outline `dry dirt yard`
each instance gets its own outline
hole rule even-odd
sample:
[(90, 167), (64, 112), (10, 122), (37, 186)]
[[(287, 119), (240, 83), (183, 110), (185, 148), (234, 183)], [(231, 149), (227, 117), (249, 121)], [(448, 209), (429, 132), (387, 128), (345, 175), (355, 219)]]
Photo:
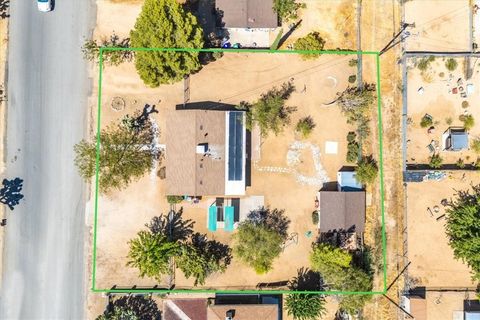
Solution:
[[(457, 191), (468, 190), (471, 185), (480, 184), (480, 178), (476, 172), (450, 172), (445, 180), (407, 184), (408, 256), (411, 263), (408, 271), (414, 285), (430, 287), (474, 287), (469, 268), (459, 260), (454, 259), (452, 250), (449, 245), (444, 226), (446, 219), (436, 219), (445, 214), (445, 207), (440, 203), (442, 199), (452, 200)], [(429, 212), (427, 208), (431, 208), (433, 217)], [(434, 208), (438, 207), (438, 213)]]
[[(299, 108), (292, 116), (292, 124), (279, 136), (270, 136), (262, 141), (260, 160), (252, 166), (252, 186), (247, 189), (247, 195), (263, 195), (267, 207), (283, 209), (291, 220), (289, 233), (298, 232), (298, 243), (289, 246), (275, 262), (272, 271), (262, 276), (234, 260), (225, 273), (211, 276), (203, 288), (232, 289), (253, 289), (259, 282), (272, 282), (288, 280), (297, 274), (297, 269), (308, 266), (308, 254), (317, 230), (311, 220), (315, 197), (323, 182), (336, 180), (336, 173), (346, 162), (346, 134), (354, 128), (347, 124), (337, 105), (324, 105), (334, 100), (336, 93), (344, 90), (348, 86), (347, 77), (354, 72), (354, 68), (347, 66), (351, 56), (323, 56), (313, 60), (305, 61), (293, 54), (227, 53), (218, 61), (210, 64), (190, 78), (190, 101), (220, 101), (237, 105), (241, 100), (254, 101), (264, 92), (287, 81), (292, 81), (297, 89), (286, 104)], [(114, 286), (153, 286), (157, 284), (153, 279), (139, 278), (136, 269), (125, 266), (129, 239), (133, 238), (154, 217), (170, 210), (165, 198), (165, 184), (154, 171), (120, 192), (99, 197), (97, 252), (96, 288), (107, 288)], [(155, 104), (159, 112), (153, 116), (160, 129), (160, 144), (164, 143), (162, 130), (165, 126), (165, 112), (183, 102), (183, 82), (152, 89), (146, 88), (136, 74), (133, 64), (125, 64), (118, 67), (106, 67), (103, 78), (101, 123), (103, 127), (140, 108), (146, 103)], [(293, 143), (300, 141), (293, 128), (298, 118), (308, 115), (313, 118), (316, 125), (310, 139), (301, 141), (308, 146), (300, 155), (301, 162), (294, 166), (295, 170), (285, 173), (263, 171), (264, 167), (290, 168), (287, 154)], [(199, 204), (182, 203), (184, 218), (196, 221), (195, 231), (206, 233), (208, 237), (226, 243), (231, 243), (231, 234), (221, 230), (212, 233), (207, 230), (207, 208), (215, 198), (203, 198)], [(185, 279), (180, 271), (175, 274), (176, 288), (192, 288), (193, 279)], [(116, 111), (110, 107), (114, 97), (121, 97), (127, 103), (123, 111)], [(334, 141), (338, 143), (338, 154), (325, 154), (325, 141)], [(301, 175), (315, 178), (309, 180), (310, 184), (300, 179)], [(316, 161), (322, 167), (321, 173), (314, 165)], [(312, 145), (318, 150), (319, 154), (311, 153)], [(308, 231), (314, 232), (312, 237), (305, 236)]]
[(411, 35), (406, 40), (407, 46), (406, 51), (437, 51), (441, 52), (458, 51), (470, 51), (470, 38), (469, 21), (470, 11), (469, 0), (413, 0), (405, 2), (405, 23), (415, 23), (415, 27), (411, 27), (407, 28)]
[[(445, 66), (446, 59), (437, 57), (430, 65), (426, 71), (421, 71), (415, 67), (413, 59), (409, 59), (408, 84), (408, 114), (409, 120), (407, 135), (407, 164), (428, 164), (431, 153), (427, 147), (432, 141), (437, 141), (439, 147), (437, 151), (443, 159), (444, 164), (455, 164), (458, 159), (463, 159), (466, 164), (474, 163), (477, 159), (477, 155), (473, 150), (451, 151), (442, 151), (442, 134), (450, 127), (463, 127), (463, 122), (459, 120), (459, 116), (470, 113), (476, 121), (480, 121), (480, 111), (476, 105), (480, 98), (480, 88), (478, 84), (480, 77), (480, 67), (477, 61), (473, 59), (473, 78), (466, 80), (464, 72), (464, 59), (456, 59), (458, 66), (453, 72), (448, 71)], [(426, 113), (432, 116), (435, 128), (432, 133), (428, 133), (428, 128), (422, 128), (419, 123)], [(462, 98), (459, 92), (455, 94), (453, 89), (462, 87), (465, 93), (468, 85), (473, 85), (474, 92)], [(469, 132), (469, 142), (480, 136), (480, 126), (476, 125)], [(468, 107), (464, 108), (462, 104), (465, 100)]]

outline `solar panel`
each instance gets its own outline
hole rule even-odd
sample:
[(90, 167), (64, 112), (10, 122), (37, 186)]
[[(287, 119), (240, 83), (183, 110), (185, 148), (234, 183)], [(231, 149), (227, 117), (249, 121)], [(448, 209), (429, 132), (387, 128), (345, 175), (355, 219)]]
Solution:
[(228, 173), (228, 181), (238, 181), (242, 180), (243, 172), (243, 149), (243, 112), (235, 111), (231, 111), (229, 114), (229, 138)]

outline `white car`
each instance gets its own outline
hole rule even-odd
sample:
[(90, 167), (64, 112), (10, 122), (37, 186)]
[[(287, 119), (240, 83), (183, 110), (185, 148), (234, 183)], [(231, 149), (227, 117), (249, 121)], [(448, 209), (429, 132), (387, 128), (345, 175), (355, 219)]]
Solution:
[(52, 10), (52, 1), (50, 0), (37, 0), (37, 6), (39, 11), (44, 12), (48, 12)]

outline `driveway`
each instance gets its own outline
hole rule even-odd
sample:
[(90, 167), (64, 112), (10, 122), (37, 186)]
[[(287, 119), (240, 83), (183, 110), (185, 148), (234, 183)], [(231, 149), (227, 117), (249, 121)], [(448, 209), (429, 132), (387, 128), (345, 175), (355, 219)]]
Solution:
[(85, 185), (80, 178), (73, 164), (73, 145), (85, 136), (87, 121), (87, 100), (90, 90), (87, 65), (82, 59), (81, 46), (93, 29), (95, 13), (93, 0), (56, 0), (55, 11), (48, 13), (37, 12), (35, 0), (26, 1), (11, 1), (9, 42), (7, 145), (7, 178), (19, 177), (24, 179), (24, 200), (14, 211), (8, 212), (4, 253), (3, 277), (0, 299), (0, 319), (84, 319), (85, 299), (85, 274), (89, 269), (85, 266), (84, 245), (86, 235), (85, 216)]

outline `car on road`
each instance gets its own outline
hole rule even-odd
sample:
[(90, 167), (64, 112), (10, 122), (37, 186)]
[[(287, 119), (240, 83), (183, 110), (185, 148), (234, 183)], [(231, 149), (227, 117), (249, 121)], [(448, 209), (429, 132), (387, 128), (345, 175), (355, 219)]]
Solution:
[(37, 6), (39, 11), (44, 12), (48, 12), (52, 10), (52, 0), (37, 0)]

